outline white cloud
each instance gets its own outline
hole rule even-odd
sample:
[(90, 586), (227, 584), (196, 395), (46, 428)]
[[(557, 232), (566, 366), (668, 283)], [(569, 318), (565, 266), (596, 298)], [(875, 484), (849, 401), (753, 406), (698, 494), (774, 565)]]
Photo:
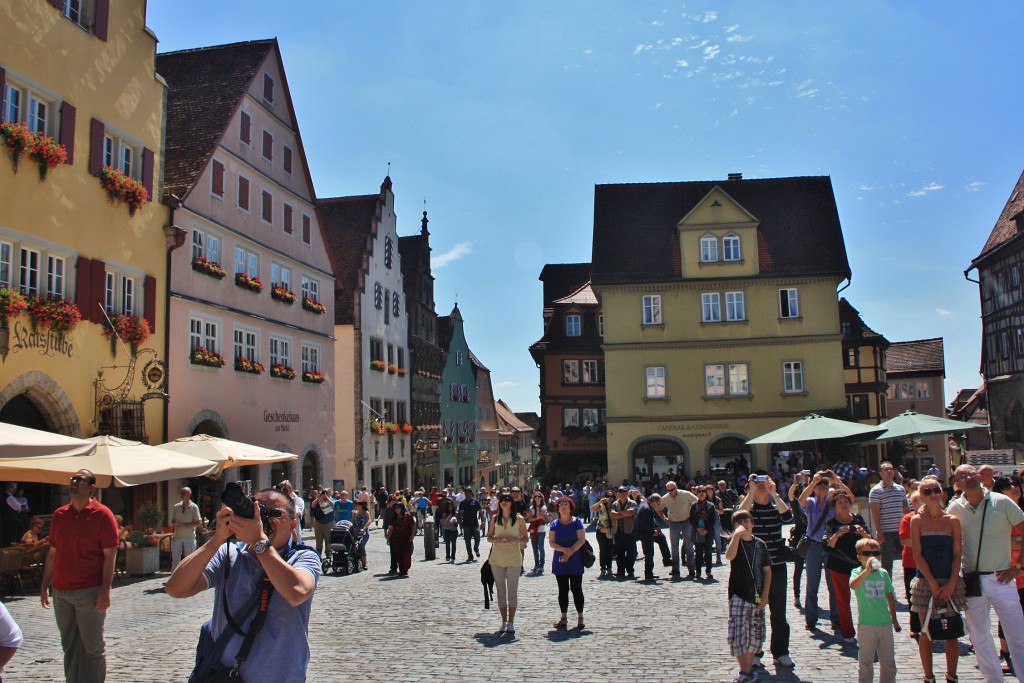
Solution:
[(676, 66), (680, 67), (681, 68), (685, 68), (689, 66), (689, 64), (687, 60), (686, 60), (681, 59), (676, 61)]
[(739, 24), (732, 24), (734, 25), (729, 25), (723, 28), (726, 33), (732, 33), (739, 29)]
[(939, 316), (952, 316), (954, 313), (946, 309), (940, 308), (936, 308), (935, 311)]
[(472, 247), (470, 242), (462, 242), (454, 246), (446, 252), (431, 258), (431, 266), (434, 268), (441, 268), (463, 257), (472, 253)]
[(518, 383), (511, 381), (504, 381), (499, 383), (495, 386), (500, 389), (509, 389), (519, 387)]
[(588, 48), (584, 50), (584, 54), (589, 55), (593, 53), (593, 50)]
[(662, 22), (656, 20), (651, 22), (651, 25), (655, 27), (660, 27), (663, 25)]
[(636, 55), (651, 50), (654, 46), (650, 44), (644, 44), (642, 43), (637, 45), (634, 49), (632, 54)]
[(964, 190), (971, 192), (976, 192), (980, 190), (986, 183), (981, 181), (974, 181), (965, 186)]
[(920, 197), (939, 190), (944, 189), (944, 186), (934, 182), (933, 182), (928, 185), (916, 190), (909, 192), (907, 196), (914, 197)]
[(704, 54), (704, 60), (711, 60), (715, 59), (718, 55), (720, 51), (720, 46), (716, 44), (714, 45), (710, 45), (705, 48), (703, 52)]
[(717, 13), (713, 11), (706, 11), (700, 20), (703, 23), (711, 23), (717, 19)]
[(858, 187), (858, 190), (865, 191), (871, 191), (875, 189), (874, 186), (863, 184)]
[(747, 42), (752, 39), (750, 36), (746, 36), (734, 33), (729, 35), (727, 39), (728, 42)]

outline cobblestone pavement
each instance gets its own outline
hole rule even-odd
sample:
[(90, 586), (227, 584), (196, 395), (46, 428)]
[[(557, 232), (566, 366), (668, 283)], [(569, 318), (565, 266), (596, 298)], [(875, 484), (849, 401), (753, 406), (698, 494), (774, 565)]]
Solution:
[[(461, 537), (457, 565), (425, 560), (420, 536), (409, 578), (386, 577), (389, 562), (381, 531), (373, 531), (369, 545), (370, 570), (350, 576), (324, 576), (314, 598), (310, 629), (311, 653), (308, 680), (411, 681), (730, 681), (737, 667), (727, 648), (726, 595), (727, 567), (715, 567), (715, 583), (658, 580), (653, 586), (633, 581), (599, 579), (596, 567), (585, 575), (586, 630), (557, 631), (551, 627), (558, 615), (556, 582), (549, 573), (521, 578), (515, 639), (495, 635), (501, 621), (495, 606), (484, 611), (478, 563), (467, 563)], [(147, 579), (116, 581), (107, 622), (108, 682), (185, 681), (191, 669), (199, 627), (212, 611), (212, 591), (179, 601), (163, 594), (164, 573)], [(856, 650), (826, 632), (809, 633), (802, 628), (803, 618), (790, 600), (791, 650), (796, 669), (775, 669), (768, 654), (760, 680), (835, 682), (856, 681)], [(62, 681), (61, 649), (52, 611), (42, 609), (37, 598), (32, 594), (10, 598), (6, 604), (25, 633), (25, 645), (7, 667), (4, 682)], [(914, 641), (908, 637), (904, 613), (904, 631), (896, 636), (898, 681), (921, 681), (922, 675)], [(959, 680), (968, 683), (982, 680), (964, 643)], [(897, 566), (895, 585), (902, 606), (902, 579)], [(945, 659), (935, 657), (940, 681)], [(655, 571), (667, 578), (668, 570), (658, 563)], [(827, 596), (822, 585), (821, 604), (827, 606)], [(486, 558), (486, 540), (480, 548)]]

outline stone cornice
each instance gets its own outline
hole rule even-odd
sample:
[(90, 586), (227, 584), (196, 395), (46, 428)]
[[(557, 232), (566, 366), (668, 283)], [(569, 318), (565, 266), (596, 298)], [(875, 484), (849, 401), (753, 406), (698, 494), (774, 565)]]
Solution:
[(842, 339), (842, 334), (773, 337), (744, 338), (730, 339), (702, 340), (686, 340), (659, 342), (641, 342), (607, 343), (602, 346), (603, 351), (637, 351), (654, 350), (753, 347), (792, 345), (797, 343), (812, 344), (836, 343)]
[(735, 420), (790, 419), (798, 419), (804, 417), (810, 412), (821, 412), (819, 411), (773, 411), (769, 412), (757, 412), (735, 413), (711, 416), (706, 414), (684, 414), (657, 416), (608, 416), (605, 421), (609, 424), (661, 424), (683, 422), (690, 423), (699, 421), (708, 424), (704, 425), (710, 429), (726, 429), (731, 427), (727, 424), (720, 424)]
[(838, 283), (842, 278), (838, 275), (794, 275), (790, 276), (776, 275), (763, 276), (759, 274), (750, 276), (694, 278), (688, 278), (678, 281), (664, 281), (645, 283), (605, 283), (592, 285), (606, 291), (650, 293), (675, 290), (704, 289), (711, 285), (717, 288), (728, 286), (733, 283), (737, 285), (747, 285), (751, 284), (771, 286), (791, 286), (795, 284), (828, 283)]

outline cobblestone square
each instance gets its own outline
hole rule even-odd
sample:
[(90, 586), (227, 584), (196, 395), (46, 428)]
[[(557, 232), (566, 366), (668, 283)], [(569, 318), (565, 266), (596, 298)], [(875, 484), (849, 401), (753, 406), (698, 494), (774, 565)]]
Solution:
[[(350, 576), (324, 575), (315, 594), (310, 629), (309, 680), (410, 681), (663, 681), (712, 682), (733, 680), (737, 667), (727, 648), (726, 597), (728, 566), (715, 567), (715, 582), (670, 582), (658, 558), (655, 571), (664, 578), (651, 585), (633, 581), (599, 579), (596, 566), (585, 575), (586, 629), (559, 631), (551, 626), (558, 617), (556, 583), (549, 573), (521, 578), (515, 639), (495, 635), (501, 622), (496, 606), (484, 610), (478, 563), (466, 563), (465, 547), (459, 538), (457, 565), (424, 560), (422, 536), (418, 538), (409, 578), (387, 577), (389, 558), (381, 530), (373, 530), (368, 547), (370, 570)], [(166, 572), (147, 579), (116, 579), (107, 623), (108, 679), (111, 683), (185, 681), (192, 667), (199, 626), (212, 612), (212, 590), (186, 600), (172, 600), (162, 590)], [(803, 629), (803, 617), (789, 600), (788, 613), (795, 670), (775, 669), (768, 654), (759, 680), (833, 682), (856, 681), (856, 651), (826, 630), (811, 634)], [(24, 632), (25, 644), (5, 670), (4, 682), (62, 681), (61, 648), (52, 612), (42, 609), (34, 593), (8, 599), (7, 605)], [(896, 634), (898, 681), (921, 681), (922, 674), (914, 641), (909, 638), (903, 613), (904, 632)], [(961, 658), (960, 680), (967, 683), (982, 681), (971, 654)], [(897, 565), (894, 583), (903, 610), (901, 569)], [(938, 655), (935, 666), (940, 680), (944, 660)], [(480, 550), (486, 559), (488, 545), (484, 539)], [(827, 605), (827, 596), (822, 585), (821, 604)], [(825, 614), (818, 622), (829, 625)], [(965, 638), (960, 651), (968, 652)]]

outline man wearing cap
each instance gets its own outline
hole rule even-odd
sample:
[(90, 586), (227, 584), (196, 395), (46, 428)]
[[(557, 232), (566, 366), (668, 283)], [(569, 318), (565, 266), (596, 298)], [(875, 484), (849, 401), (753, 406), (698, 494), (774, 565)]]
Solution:
[(636, 503), (628, 498), (629, 489), (625, 486), (620, 486), (617, 491), (617, 498), (612, 504), (610, 510), (610, 518), (614, 532), (614, 548), (616, 564), (616, 576), (620, 578), (627, 576), (631, 578), (634, 576), (634, 565), (636, 558), (636, 544), (632, 534), (637, 508)]
[(179, 492), (181, 500), (172, 507), (171, 520), (173, 528), (173, 535), (171, 541), (171, 567), (172, 573), (182, 558), (190, 554), (196, 550), (196, 529), (200, 524), (201, 517), (199, 507), (191, 499), (191, 489), (187, 487), (182, 487)]
[(688, 490), (680, 490), (675, 481), (670, 481), (666, 483), (667, 494), (661, 500), (661, 506), (659, 512), (668, 523), (670, 530), (670, 545), (672, 566), (671, 577), (679, 577), (681, 564), (679, 553), (679, 544), (682, 540), (688, 572), (687, 579), (694, 579), (694, 548), (692, 538), (692, 528), (689, 519), (691, 506), (698, 502), (698, 497)]
[[(972, 465), (961, 465), (955, 470), (953, 479), (964, 493), (949, 503), (947, 513), (960, 519), (962, 544), (962, 563), (965, 574), (976, 572), (980, 574), (981, 595), (972, 596), (968, 593), (965, 619), (968, 633), (975, 650), (977, 664), (987, 683), (1002, 682), (1004, 677), (992, 637), (990, 612), (994, 609), (1002, 626), (1012, 662), (1024, 662), (1024, 621), (1014, 579), (1024, 571), (1020, 562), (1011, 565), (1011, 536), (1013, 529), (1024, 534), (1024, 512), (1011, 498), (983, 487), (978, 471)], [(1017, 681), (1024, 681), (1024, 667), (1017, 666)]]

